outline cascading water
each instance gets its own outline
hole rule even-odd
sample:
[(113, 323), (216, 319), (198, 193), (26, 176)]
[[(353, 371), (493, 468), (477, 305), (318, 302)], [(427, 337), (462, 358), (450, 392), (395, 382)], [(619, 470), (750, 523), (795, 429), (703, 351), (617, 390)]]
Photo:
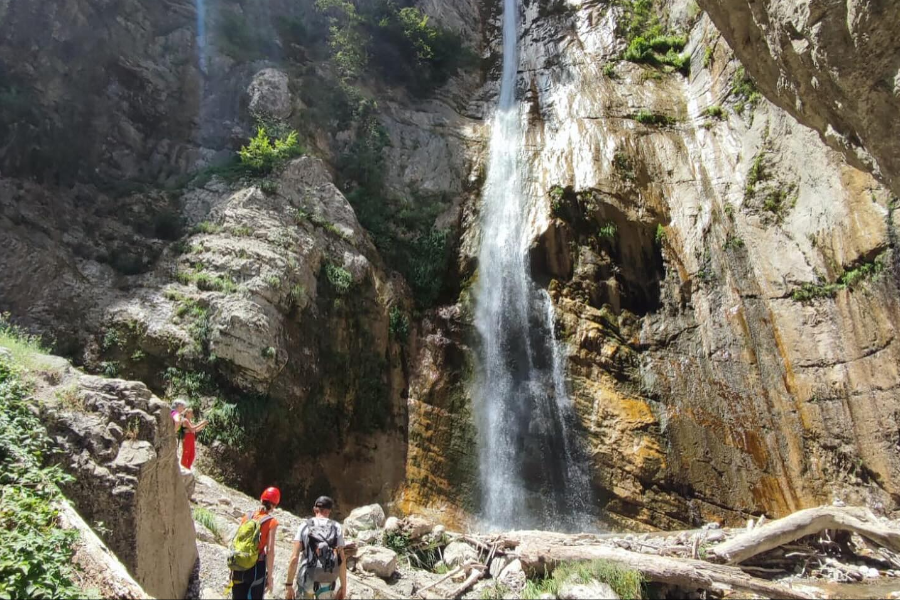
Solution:
[(499, 104), (494, 117), (486, 182), (483, 193), (482, 237), (476, 293), (475, 322), (481, 339), (479, 372), (474, 394), (480, 441), (481, 509), (483, 522), (487, 527), (508, 528), (537, 527), (561, 530), (583, 529), (590, 526), (591, 488), (585, 458), (576, 436), (574, 411), (566, 390), (563, 358), (554, 334), (554, 310), (548, 294), (533, 283), (527, 261), (527, 217), (530, 207), (523, 183), (526, 167), (521, 155), (524, 131), (516, 95), (518, 63), (518, 0), (504, 0), (503, 33), (503, 67)]

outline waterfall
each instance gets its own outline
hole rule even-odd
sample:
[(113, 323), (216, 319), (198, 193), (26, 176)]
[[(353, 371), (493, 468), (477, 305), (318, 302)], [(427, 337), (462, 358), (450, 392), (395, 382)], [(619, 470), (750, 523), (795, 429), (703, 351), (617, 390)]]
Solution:
[(482, 237), (479, 259), (479, 277), (475, 292), (475, 324), (480, 337), (479, 366), (473, 397), (478, 424), (482, 522), (488, 527), (507, 528), (537, 527), (560, 530), (584, 529), (590, 524), (591, 488), (584, 455), (574, 433), (576, 417), (565, 384), (564, 359), (554, 332), (554, 309), (548, 294), (533, 283), (527, 258), (529, 200), (524, 187), (527, 166), (522, 156), (524, 129), (516, 94), (518, 63), (518, 0), (504, 0), (503, 27), (503, 64), (500, 96), (493, 122), (487, 176), (483, 192)]

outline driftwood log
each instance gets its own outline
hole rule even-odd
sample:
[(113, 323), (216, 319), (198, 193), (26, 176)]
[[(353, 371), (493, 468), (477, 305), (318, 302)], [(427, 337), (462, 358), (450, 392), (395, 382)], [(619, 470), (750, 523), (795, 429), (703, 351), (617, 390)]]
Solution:
[(895, 552), (900, 552), (900, 530), (886, 527), (867, 509), (852, 507), (821, 507), (800, 511), (737, 536), (712, 548), (712, 553), (729, 564), (738, 564), (755, 556), (810, 535), (816, 534), (826, 530), (843, 530), (856, 533), (880, 546), (887, 548)]
[(699, 560), (674, 558), (641, 554), (613, 547), (598, 545), (546, 546), (526, 544), (518, 548), (518, 556), (526, 571), (533, 573), (546, 573), (560, 563), (574, 561), (603, 560), (619, 564), (627, 568), (640, 571), (648, 581), (667, 584), (690, 589), (732, 589), (775, 598), (806, 599), (819, 597), (808, 589), (778, 584), (754, 577), (735, 567), (714, 564)]

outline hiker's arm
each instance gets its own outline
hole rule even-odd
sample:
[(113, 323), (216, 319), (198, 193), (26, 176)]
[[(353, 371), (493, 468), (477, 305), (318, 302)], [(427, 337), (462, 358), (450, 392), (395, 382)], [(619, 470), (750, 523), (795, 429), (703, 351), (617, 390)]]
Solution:
[(295, 541), (293, 545), (293, 552), (287, 569), (286, 580), (286, 593), (285, 598), (288, 600), (293, 600), (294, 596), (294, 588), (293, 584), (295, 579), (297, 569), (299, 562), (299, 558), (302, 551), (302, 542)]
[(273, 591), (274, 581), (275, 540), (278, 526), (276, 523), (269, 531), (268, 537), (267, 552), (266, 551), (267, 573), (266, 590), (269, 594)]
[(208, 421), (204, 420), (197, 424), (194, 428), (194, 433), (198, 433), (207, 427), (208, 423)]
[(341, 559), (340, 572), (339, 576), (340, 578), (340, 588), (336, 595), (336, 600), (342, 600), (346, 597), (347, 591), (347, 565), (343, 546), (337, 550)]

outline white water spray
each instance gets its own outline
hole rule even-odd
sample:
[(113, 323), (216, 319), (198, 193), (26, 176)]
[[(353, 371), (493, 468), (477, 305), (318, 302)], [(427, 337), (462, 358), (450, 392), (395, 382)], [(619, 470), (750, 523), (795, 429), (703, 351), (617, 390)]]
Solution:
[(530, 206), (523, 184), (526, 166), (521, 155), (524, 131), (516, 95), (518, 64), (518, 0), (504, 0), (503, 31), (503, 66), (499, 104), (494, 118), (487, 175), (483, 196), (482, 237), (476, 293), (475, 323), (481, 339), (479, 375), (474, 392), (480, 439), (481, 510), (484, 523), (489, 527), (508, 528), (538, 527), (562, 530), (582, 529), (590, 525), (589, 509), (593, 504), (587, 466), (575, 435), (575, 416), (565, 385), (563, 356), (554, 335), (554, 310), (548, 294), (534, 285), (527, 260), (527, 217)]

